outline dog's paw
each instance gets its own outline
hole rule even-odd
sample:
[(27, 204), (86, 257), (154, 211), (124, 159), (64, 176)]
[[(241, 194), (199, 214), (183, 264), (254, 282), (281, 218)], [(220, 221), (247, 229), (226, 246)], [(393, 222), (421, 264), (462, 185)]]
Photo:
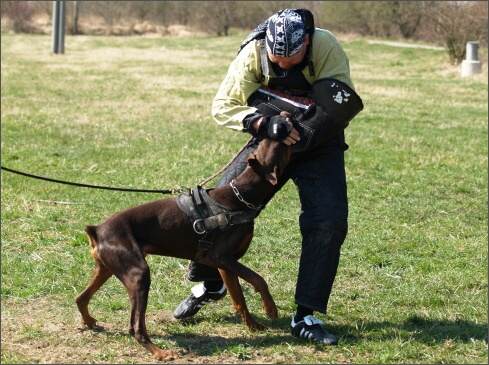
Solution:
[(97, 320), (94, 318), (90, 316), (86, 318), (81, 319), (84, 324), (90, 328), (94, 328), (96, 326)]
[(176, 351), (171, 350), (167, 350), (163, 351), (164, 350), (160, 350), (156, 352), (153, 355), (157, 360), (166, 362), (175, 360), (179, 358), (179, 353)]
[(263, 308), (266, 315), (271, 319), (276, 319), (278, 316), (278, 311), (275, 303), (272, 300), (272, 302), (268, 304), (264, 302), (262, 302)]
[(270, 328), (261, 323), (253, 319), (249, 319), (246, 321), (246, 325), (250, 331), (264, 331), (269, 329)]

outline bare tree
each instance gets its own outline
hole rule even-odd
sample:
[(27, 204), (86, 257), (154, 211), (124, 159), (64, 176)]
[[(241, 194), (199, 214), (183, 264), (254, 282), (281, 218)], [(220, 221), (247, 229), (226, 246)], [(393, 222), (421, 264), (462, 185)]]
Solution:
[(201, 3), (197, 18), (199, 27), (204, 30), (212, 32), (219, 36), (226, 35), (227, 37), (233, 16), (233, 7), (235, 10), (236, 6), (235, 2), (225, 1), (207, 1)]
[(127, 16), (130, 12), (127, 10), (131, 7), (131, 2), (123, 1), (92, 1), (88, 2), (84, 2), (84, 6), (86, 6), (89, 13), (93, 13), (103, 18), (107, 26), (107, 32), (108, 34), (112, 33), (113, 27), (121, 22), (123, 16)]
[(433, 25), (435, 33), (439, 34), (443, 39), (451, 64), (459, 64), (465, 59), (466, 47), (466, 43), (470, 41), (487, 41), (488, 21), (488, 2), (463, 1), (437, 2), (435, 1), (426, 6), (426, 13), (428, 17)]
[(13, 28), (15, 32), (22, 32), (29, 33), (33, 31), (33, 28), (30, 23), (32, 17), (34, 13), (34, 8), (30, 1), (1, 1), (1, 14), (7, 16), (12, 22)]
[(423, 10), (424, 7), (422, 2), (412, 1), (391, 1), (389, 3), (391, 10), (392, 17), (392, 21), (398, 28), (403, 38), (407, 39), (412, 38), (418, 29), (422, 20)]
[(332, 2), (323, 2), (323, 15), (322, 19), (328, 28), (343, 32), (355, 32), (361, 35), (370, 35), (382, 37), (393, 35), (393, 26), (390, 18), (391, 16), (388, 2), (366, 1), (334, 1)]
[(78, 1), (73, 1), (73, 16), (72, 33), (73, 35), (77, 35), (78, 33), (78, 26), (79, 14), (80, 2)]
[(174, 2), (173, 10), (173, 14), (174, 20), (177, 24), (185, 25), (185, 26), (189, 24), (192, 19), (193, 10), (191, 9), (196, 9), (199, 5), (193, 3), (199, 3), (193, 1), (189, 2), (183, 1)]
[(32, 1), (29, 3), (31, 3), (36, 13), (43, 13), (49, 16), (49, 18), (52, 18), (53, 10), (53, 1)]

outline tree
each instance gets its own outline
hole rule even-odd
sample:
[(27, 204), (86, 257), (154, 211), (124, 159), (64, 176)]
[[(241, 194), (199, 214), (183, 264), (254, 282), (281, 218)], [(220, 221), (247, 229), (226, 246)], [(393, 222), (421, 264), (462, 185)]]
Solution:
[(335, 1), (331, 2), (323, 2), (323, 15), (322, 19), (328, 28), (343, 32), (355, 32), (361, 35), (369, 35), (381, 37), (391, 36), (393, 32), (389, 2), (365, 1)]
[(131, 2), (125, 1), (91, 1), (84, 3), (84, 6), (88, 8), (87, 10), (94, 13), (99, 16), (103, 18), (107, 26), (106, 34), (111, 34), (114, 26), (120, 23), (124, 16), (125, 16), (129, 13), (128, 9), (131, 7)]
[(233, 17), (233, 9), (236, 9), (234, 2), (224, 1), (207, 1), (200, 4), (200, 7), (198, 15), (198, 20), (200, 24), (200, 28), (209, 31), (211, 31), (219, 36), (227, 36), (230, 28)]
[(488, 21), (488, 6), (487, 2), (458, 1), (442, 2), (432, 1), (426, 8), (426, 13), (433, 25), (435, 33), (439, 34), (443, 39), (451, 64), (459, 64), (465, 59), (466, 53), (466, 44), (470, 41), (487, 41)]
[(413, 37), (421, 23), (423, 11), (422, 11), (424, 7), (422, 2), (412, 1), (391, 1), (389, 5), (391, 9), (392, 21), (398, 28), (404, 39), (408, 39)]
[(28, 33), (32, 31), (32, 27), (30, 23), (32, 17), (34, 13), (33, 4), (28, 1), (1, 1), (1, 14), (7, 16), (12, 22), (13, 30), (16, 32), (24, 32)]

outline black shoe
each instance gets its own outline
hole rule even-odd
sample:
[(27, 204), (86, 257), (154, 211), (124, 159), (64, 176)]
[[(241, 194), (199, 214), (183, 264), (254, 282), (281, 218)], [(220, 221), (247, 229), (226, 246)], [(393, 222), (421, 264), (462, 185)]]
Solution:
[(223, 283), (222, 289), (217, 292), (208, 292), (202, 283), (192, 288), (192, 294), (180, 303), (173, 313), (174, 318), (179, 319), (183, 319), (188, 318), (193, 316), (205, 305), (210, 303), (221, 299), (225, 296), (227, 291)]
[(295, 324), (294, 318), (292, 318), (291, 327), (291, 332), (293, 336), (305, 338), (317, 343), (327, 345), (338, 345), (338, 339), (333, 335), (325, 331), (322, 327), (323, 322), (312, 315), (308, 315), (302, 320)]

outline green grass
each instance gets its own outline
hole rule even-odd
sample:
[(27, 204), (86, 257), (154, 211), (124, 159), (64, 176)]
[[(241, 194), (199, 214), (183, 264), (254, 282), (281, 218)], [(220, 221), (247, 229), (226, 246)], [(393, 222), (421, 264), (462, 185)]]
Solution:
[[(167, 257), (147, 257), (153, 274), (147, 318), (150, 335), (159, 347), (183, 350), (182, 362), (247, 363), (487, 363), (488, 264), (487, 259), (487, 143), (488, 91), (487, 74), (461, 79), (459, 70), (450, 66), (445, 52), (423, 49), (388, 47), (358, 39), (343, 43), (350, 57), (353, 80), (366, 108), (348, 126), (346, 159), (350, 207), (349, 229), (327, 315), (317, 314), (340, 339), (339, 347), (321, 348), (290, 337), (288, 330), (289, 320), (295, 309), (294, 293), (300, 247), (300, 235), (297, 222), (300, 206), (293, 183), (286, 185), (257, 220), (254, 241), (242, 261), (266, 278), (279, 309), (279, 318), (273, 322), (263, 315), (259, 298), (247, 283), (243, 285), (251, 313), (273, 330), (263, 333), (250, 333), (233, 313), (229, 297), (202, 310), (194, 320), (182, 324), (170, 320), (171, 312), (193, 285), (184, 278), (186, 261)], [(67, 37), (64, 55), (51, 55), (49, 36), (1, 34), (1, 148), (2, 166), (52, 178), (88, 184), (143, 189), (165, 189), (194, 186), (221, 169), (247, 140), (249, 136), (219, 127), (210, 116), (210, 103), (244, 35), (216, 38)], [(153, 363), (151, 356), (126, 333), (129, 317), (127, 294), (118, 280), (112, 279), (95, 295), (90, 308), (106, 331), (91, 331), (83, 328), (73, 298), (87, 286), (94, 266), (83, 229), (86, 224), (97, 224), (114, 212), (158, 198), (162, 195), (88, 189), (31, 179), (2, 170), (1, 221), (2, 363)], [(78, 203), (56, 205), (45, 200)]]

